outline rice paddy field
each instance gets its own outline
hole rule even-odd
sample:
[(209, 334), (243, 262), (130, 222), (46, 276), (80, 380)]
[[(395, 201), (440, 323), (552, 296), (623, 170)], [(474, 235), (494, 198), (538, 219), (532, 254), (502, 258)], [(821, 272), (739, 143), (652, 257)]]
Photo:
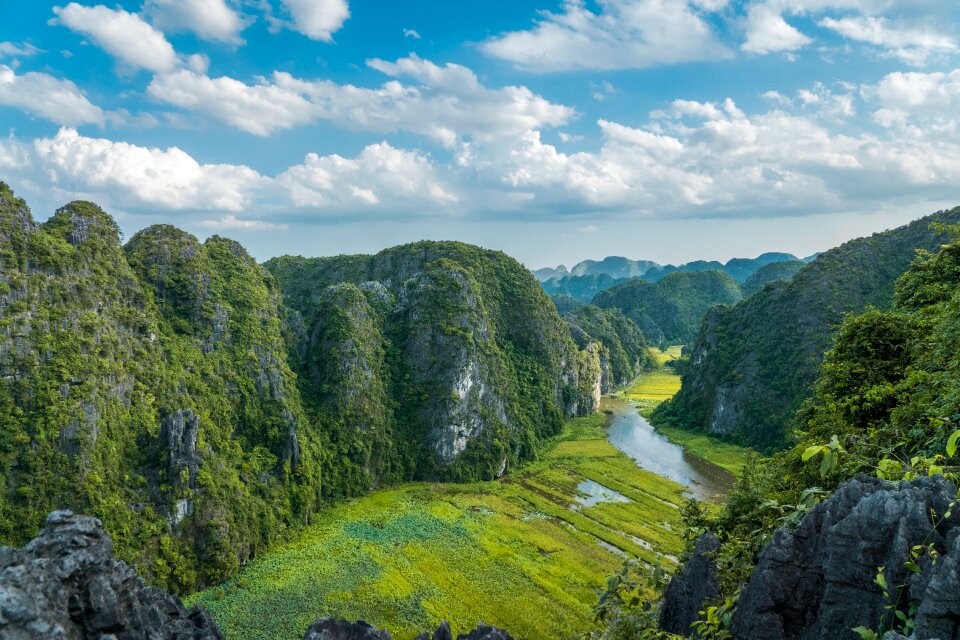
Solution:
[(229, 640), (299, 639), (312, 621), (325, 615), (365, 620), (405, 640), (447, 618), (457, 633), (473, 628), (478, 621), (507, 628), (517, 639), (574, 638), (589, 629), (599, 589), (628, 556), (670, 566), (683, 547), (679, 511), (684, 487), (639, 468), (605, 439), (603, 415), (573, 420), (541, 460), (503, 480), (472, 484), (412, 484), (379, 492), (332, 507), (294, 541), (280, 545), (250, 563), (235, 579), (187, 599), (208, 608)]

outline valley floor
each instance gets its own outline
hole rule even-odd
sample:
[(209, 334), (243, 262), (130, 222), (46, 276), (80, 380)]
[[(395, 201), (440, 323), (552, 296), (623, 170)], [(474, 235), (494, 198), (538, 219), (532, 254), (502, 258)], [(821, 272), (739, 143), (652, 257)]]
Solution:
[[(618, 394), (636, 405), (643, 416), (648, 417), (661, 402), (669, 399), (680, 389), (681, 381), (680, 376), (667, 364), (672, 360), (679, 358), (681, 354), (681, 346), (672, 346), (665, 353), (657, 349), (649, 350), (657, 365), (655, 370), (643, 373), (636, 381)], [(756, 455), (752, 450), (725, 442), (705, 434), (654, 424), (655, 429), (674, 443), (681, 446), (690, 453), (724, 469), (734, 475), (738, 475), (751, 455)]]
[(333, 507), (294, 542), (283, 544), (252, 562), (236, 579), (188, 599), (207, 607), (229, 639), (297, 639), (312, 621), (323, 616), (364, 619), (404, 640), (449, 618), (455, 631), (471, 629), (478, 620), (508, 629), (519, 639), (574, 637), (589, 629), (598, 591), (627, 555), (670, 565), (683, 548), (679, 507), (684, 502), (682, 486), (639, 468), (605, 439), (603, 415), (572, 420), (544, 459), (505, 480), (472, 484), (414, 484), (382, 491)]

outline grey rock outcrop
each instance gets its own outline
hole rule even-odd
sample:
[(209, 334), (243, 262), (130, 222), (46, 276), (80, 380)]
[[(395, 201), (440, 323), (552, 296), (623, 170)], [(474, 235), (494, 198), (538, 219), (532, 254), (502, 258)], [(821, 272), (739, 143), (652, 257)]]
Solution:
[[(341, 619), (325, 618), (315, 622), (307, 631), (303, 640), (392, 640), (392, 636), (387, 631), (378, 629), (361, 620), (353, 623)], [(466, 634), (460, 634), (456, 635), (456, 640), (513, 640), (512, 636), (502, 629), (481, 624), (474, 630)], [(428, 631), (417, 636), (416, 640), (453, 640), (454, 638), (448, 623), (444, 620), (432, 635)]]
[[(795, 531), (779, 528), (764, 549), (754, 572), (741, 595), (732, 630), (735, 638), (754, 640), (823, 640), (855, 636), (850, 630), (861, 625), (869, 629), (891, 629), (892, 611), (886, 608), (890, 601), (874, 581), (881, 566), (892, 597), (899, 595), (899, 608), (917, 604), (914, 635), (917, 640), (952, 640), (960, 638), (960, 511), (954, 507), (958, 489), (940, 475), (895, 484), (862, 475), (845, 483), (827, 500), (811, 510)], [(921, 555), (919, 573), (912, 572), (905, 567), (915, 545), (931, 546), (937, 551), (935, 563), (929, 554)]]
[(66, 510), (50, 513), (41, 535), (21, 549), (0, 547), (0, 638), (7, 640), (218, 640), (222, 637), (216, 625), (206, 612), (196, 607), (188, 611), (177, 598), (161, 590), (147, 587), (130, 566), (114, 558), (112, 542), (97, 519), (75, 515)]
[(691, 556), (684, 565), (681, 571), (672, 578), (665, 593), (660, 613), (659, 625), (662, 630), (682, 636), (689, 634), (693, 623), (700, 619), (699, 612), (709, 603), (720, 597), (719, 580), (713, 554), (721, 547), (718, 538), (709, 532), (702, 535), (698, 540)]

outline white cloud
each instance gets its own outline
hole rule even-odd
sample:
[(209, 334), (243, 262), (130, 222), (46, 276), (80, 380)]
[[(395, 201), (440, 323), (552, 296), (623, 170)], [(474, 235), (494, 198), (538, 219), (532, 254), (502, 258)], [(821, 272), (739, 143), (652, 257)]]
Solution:
[(100, 47), (127, 65), (156, 72), (169, 71), (177, 66), (178, 58), (172, 46), (166, 39), (162, 33), (144, 21), (139, 15), (127, 12), (121, 9), (114, 10), (102, 5), (86, 7), (73, 2), (64, 7), (54, 7), (53, 11), (58, 17), (59, 23), (76, 32), (88, 37)]
[(0, 105), (11, 106), (62, 125), (77, 125), (91, 123), (102, 123), (105, 118), (104, 112), (98, 107), (90, 102), (79, 88), (71, 81), (58, 79), (45, 73), (29, 72), (18, 76), (10, 66), (0, 65)]
[(449, 64), (442, 67), (414, 55), (391, 63), (381, 60), (368, 61), (371, 67), (393, 78), (409, 78), (416, 83), (409, 86), (392, 79), (376, 90), (324, 81), (301, 80), (286, 73), (275, 72), (271, 79), (261, 78), (257, 85), (249, 85), (228, 77), (213, 78), (186, 70), (155, 77), (148, 90), (153, 97), (185, 109), (205, 114), (255, 135), (265, 135), (320, 120), (329, 120), (352, 128), (376, 132), (408, 131), (427, 136), (448, 147), (453, 147), (464, 138), (483, 139), (520, 134), (530, 129), (566, 124), (576, 113), (568, 107), (553, 104), (524, 87), (487, 88), (480, 84), (475, 74), (465, 67)]
[(74, 129), (62, 129), (55, 137), (40, 139), (34, 143), (37, 160), (59, 189), (106, 194), (108, 200), (134, 206), (145, 205), (174, 210), (209, 209), (238, 212), (251, 204), (251, 192), (263, 181), (257, 172), (245, 166), (216, 164), (202, 165), (176, 146), (166, 149), (148, 148), (111, 140), (81, 136)]
[(260, 220), (246, 219), (237, 218), (235, 215), (230, 214), (217, 219), (208, 219), (200, 220), (197, 224), (198, 227), (219, 231), (279, 231), (287, 229), (287, 225), (268, 222)]
[(484, 42), (482, 48), (488, 55), (515, 63), (519, 67), (532, 71), (551, 72), (587, 69), (604, 70), (631, 69), (696, 60), (706, 60), (729, 56), (729, 52), (717, 39), (708, 23), (698, 14), (698, 10), (716, 10), (726, 3), (714, 1), (701, 1), (692, 5), (686, 0), (599, 0), (600, 14), (590, 11), (583, 0), (565, 0), (561, 13), (546, 13), (533, 29), (508, 33)]
[(403, 28), (403, 35), (406, 37), (412, 38), (417, 40), (421, 40), (421, 36), (417, 30), (409, 28)]
[(418, 206), (447, 208), (460, 201), (452, 187), (445, 184), (427, 157), (414, 151), (400, 150), (384, 142), (366, 147), (357, 158), (349, 159), (337, 155), (323, 156), (309, 154), (302, 164), (290, 168), (277, 178), (277, 182), (288, 190), (294, 204), (299, 207), (345, 209), (370, 207), (382, 204), (386, 207), (406, 210)]
[(243, 44), (240, 34), (247, 25), (246, 21), (223, 0), (146, 0), (143, 6), (143, 11), (159, 29), (169, 32), (191, 31), (204, 40), (236, 44)]
[(821, 26), (834, 31), (849, 39), (869, 43), (888, 50), (911, 65), (920, 66), (924, 65), (931, 54), (937, 52), (951, 52), (957, 50), (957, 43), (952, 37), (930, 29), (902, 27), (884, 17), (849, 16), (840, 19), (824, 18), (817, 23)]
[(794, 27), (787, 23), (779, 11), (770, 5), (760, 4), (750, 8), (747, 17), (747, 39), (741, 46), (742, 50), (750, 53), (765, 54), (775, 52), (785, 52), (797, 50), (809, 44), (812, 40)]
[[(177, 212), (187, 215), (205, 211), (219, 212), (220, 216), (200, 218), (195, 224), (204, 228), (228, 230), (281, 230), (286, 222), (277, 216), (311, 217), (315, 215), (356, 213), (383, 216), (446, 213), (461, 206), (458, 188), (447, 169), (435, 165), (427, 155), (417, 151), (399, 149), (385, 142), (367, 146), (355, 157), (307, 155), (302, 164), (292, 166), (276, 176), (265, 176), (247, 166), (226, 164), (202, 164), (178, 147), (160, 149), (80, 135), (75, 129), (63, 128), (53, 137), (37, 139), (30, 145), (13, 138), (0, 141), (0, 167), (21, 183), (41, 184), (44, 193), (53, 192), (64, 198), (81, 197), (126, 210)], [(241, 213), (256, 210), (257, 219)]]
[(601, 229), (597, 225), (591, 224), (582, 227), (578, 227), (576, 231), (583, 233), (596, 233)]
[(30, 57), (42, 52), (38, 47), (26, 42), (18, 44), (12, 42), (6, 41), (0, 43), (0, 56), (23, 57)]
[(313, 39), (328, 42), (332, 41), (332, 34), (339, 30), (350, 16), (349, 6), (346, 0), (281, 0), (281, 4), (286, 8), (292, 19), (290, 28)]

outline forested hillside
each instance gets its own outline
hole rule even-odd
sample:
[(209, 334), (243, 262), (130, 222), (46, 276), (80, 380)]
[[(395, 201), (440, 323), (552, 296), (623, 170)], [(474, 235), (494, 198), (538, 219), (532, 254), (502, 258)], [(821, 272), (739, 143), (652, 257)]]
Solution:
[(637, 324), (651, 344), (687, 343), (693, 341), (704, 313), (713, 306), (734, 304), (741, 299), (740, 287), (727, 275), (716, 270), (699, 272), (679, 272), (671, 274), (653, 284), (641, 279), (631, 280), (598, 294), (592, 303), (602, 308), (617, 308)]
[[(960, 342), (960, 229), (952, 228), (953, 242), (934, 252), (922, 251), (907, 271), (880, 296), (890, 308), (848, 315), (838, 328), (812, 386), (814, 392), (797, 417), (797, 446), (750, 466), (716, 518), (692, 510), (687, 514), (688, 540), (700, 540), (678, 582), (667, 590), (664, 603), (625, 600), (610, 595), (603, 638), (676, 638), (656, 628), (687, 635), (693, 621), (699, 637), (724, 638), (861, 637), (956, 637), (956, 532), (960, 522), (956, 510), (956, 478), (960, 416)], [(622, 575), (611, 591), (616, 594), (650, 588), (644, 571)], [(897, 230), (903, 240), (920, 238), (909, 228)], [(892, 239), (873, 237), (872, 248)], [(936, 218), (957, 218), (954, 211)], [(706, 620), (696, 612), (709, 610)]]
[(788, 260), (786, 261), (774, 262), (763, 266), (747, 278), (741, 286), (741, 290), (745, 298), (752, 295), (761, 289), (763, 286), (772, 282), (780, 281), (789, 282), (807, 263), (800, 260)]
[(560, 302), (557, 308), (569, 326), (573, 339), (581, 350), (589, 348), (592, 343), (600, 342), (601, 380), (601, 393), (610, 393), (632, 381), (642, 370), (652, 365), (645, 337), (637, 325), (617, 309), (602, 309), (594, 305)]
[(960, 218), (960, 209), (933, 214), (900, 228), (851, 241), (820, 255), (789, 282), (769, 285), (734, 307), (713, 309), (705, 318), (684, 372), (682, 389), (673, 400), (659, 408), (656, 418), (672, 424), (725, 436), (762, 449), (774, 450), (787, 444), (792, 415), (811, 393), (815, 374), (837, 326), (848, 312), (858, 312), (870, 305), (887, 309), (893, 298), (893, 282), (908, 269), (917, 249), (936, 250), (946, 237), (930, 223), (955, 222)]
[(306, 523), (325, 500), (359, 494), (378, 484), (413, 479), (493, 477), (520, 460), (533, 457), (540, 442), (556, 433), (563, 421), (592, 403), (579, 397), (581, 356), (556, 310), (530, 273), (505, 255), (455, 243), (421, 243), (366, 256), (316, 261), (285, 259), (289, 298), (298, 311), (286, 308), (276, 279), (235, 242), (215, 235), (204, 242), (167, 224), (146, 228), (122, 247), (117, 224), (92, 202), (73, 202), (39, 225), (25, 204), (0, 182), (0, 487), (0, 543), (21, 543), (35, 535), (49, 510), (66, 507), (102, 518), (122, 558), (134, 563), (150, 581), (180, 591), (218, 582), (291, 528)]

